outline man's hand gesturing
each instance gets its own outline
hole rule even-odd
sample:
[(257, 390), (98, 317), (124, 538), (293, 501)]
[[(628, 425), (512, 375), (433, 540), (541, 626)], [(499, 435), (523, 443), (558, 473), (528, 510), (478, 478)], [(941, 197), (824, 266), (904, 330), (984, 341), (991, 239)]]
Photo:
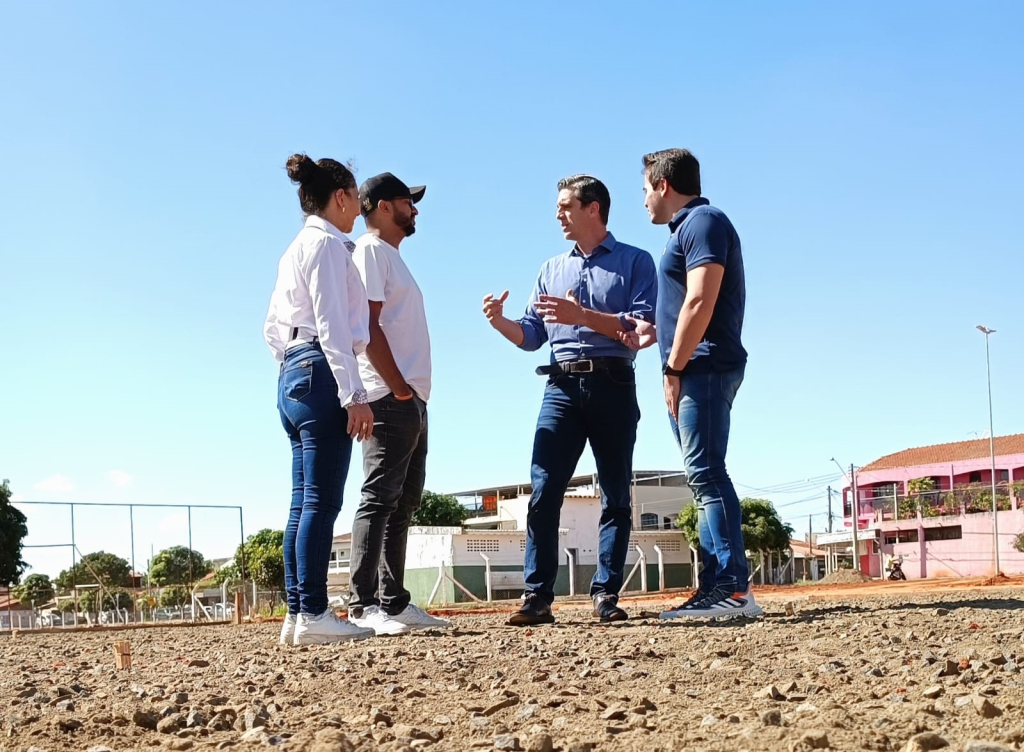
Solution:
[(509, 295), (509, 291), (505, 290), (497, 299), (491, 294), (486, 295), (483, 300), (483, 313), (493, 327), (504, 318), (503, 309), (503, 305)]

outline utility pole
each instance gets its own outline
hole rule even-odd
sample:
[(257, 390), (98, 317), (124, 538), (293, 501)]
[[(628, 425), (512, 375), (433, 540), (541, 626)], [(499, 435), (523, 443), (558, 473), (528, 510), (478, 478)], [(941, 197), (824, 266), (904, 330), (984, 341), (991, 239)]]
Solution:
[(997, 484), (992, 400), (990, 356), (989, 351), (989, 336), (996, 331), (981, 325), (975, 327), (985, 335), (986, 351), (986, 364), (988, 395), (989, 419), (990, 426), (989, 433), (991, 468), (992, 509), (993, 517), (994, 574), (998, 576), (1001, 572), (999, 545), (998, 520)]
[(858, 530), (859, 522), (859, 507), (858, 490), (855, 473), (854, 466), (851, 462), (850, 469), (850, 474), (852, 490), (852, 498), (851, 509), (853, 518), (852, 533), (853, 555), (853, 569), (857, 572), (861, 572), (861, 567), (859, 553)]
[(833, 519), (832, 504), (831, 500), (832, 496), (832, 490), (830, 485), (827, 489), (828, 501), (828, 518), (827, 522), (828, 528), (828, 533), (832, 534), (833, 530)]

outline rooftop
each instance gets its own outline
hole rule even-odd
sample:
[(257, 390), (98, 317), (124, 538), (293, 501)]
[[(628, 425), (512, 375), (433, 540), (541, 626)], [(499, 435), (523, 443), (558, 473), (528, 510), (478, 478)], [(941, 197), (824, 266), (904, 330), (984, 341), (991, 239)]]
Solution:
[[(487, 496), (496, 495), (501, 498), (514, 498), (520, 495), (528, 495), (532, 490), (532, 485), (527, 482), (518, 484), (502, 485), (494, 485), (471, 490), (453, 492), (449, 495), (460, 497)], [(660, 470), (656, 471), (634, 471), (634, 483), (640, 485), (659, 485), (658, 480), (675, 480), (664, 485), (672, 485), (680, 483), (683, 475), (679, 470)], [(593, 486), (599, 479), (596, 474), (586, 474), (573, 477), (568, 484), (567, 491), (568, 495), (586, 495), (579, 493), (580, 489)]]
[[(990, 457), (990, 439), (982, 439), (935, 445), (908, 449), (881, 457), (861, 469), (862, 472), (966, 461)], [(995, 437), (995, 456), (1024, 455), (1024, 434)]]

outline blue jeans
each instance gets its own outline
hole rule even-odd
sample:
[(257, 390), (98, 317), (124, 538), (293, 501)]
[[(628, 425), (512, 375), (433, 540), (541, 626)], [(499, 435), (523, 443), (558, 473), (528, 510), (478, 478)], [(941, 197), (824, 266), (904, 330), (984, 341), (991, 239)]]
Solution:
[(700, 589), (705, 592), (717, 588), (746, 592), (749, 573), (741, 525), (741, 509), (738, 496), (726, 469), (726, 459), (732, 404), (743, 380), (743, 367), (732, 371), (688, 374), (682, 376), (678, 425), (670, 419), (674, 433), (682, 451), (684, 470), (697, 505), (701, 560)]
[(553, 602), (560, 555), (558, 528), (564, 495), (588, 439), (593, 451), (600, 483), (602, 510), (599, 529), (598, 568), (591, 585), (591, 597), (599, 594), (618, 595), (623, 579), (623, 572), (631, 530), (631, 492), (633, 452), (640, 413), (636, 397), (635, 376), (631, 367), (582, 375), (557, 375), (550, 377), (545, 390), (534, 442), (531, 475), (532, 491), (527, 518), (527, 535), (524, 570), (526, 592), (536, 594), (547, 603)]
[(298, 345), (287, 351), (279, 378), (278, 405), (281, 420), (292, 446), (292, 499), (283, 544), (285, 579), (289, 613), (321, 614), (328, 608), (327, 579), (334, 524), (340, 510), (352, 449), (352, 440), (347, 433), (347, 412), (340, 404), (336, 380), (319, 345)]

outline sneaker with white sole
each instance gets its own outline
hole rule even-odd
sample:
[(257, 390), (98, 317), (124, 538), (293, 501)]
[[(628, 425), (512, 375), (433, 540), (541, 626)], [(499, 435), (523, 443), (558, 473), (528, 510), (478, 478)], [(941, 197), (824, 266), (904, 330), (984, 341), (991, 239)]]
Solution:
[(389, 620), (400, 623), (406, 627), (408, 631), (416, 630), (435, 629), (443, 629), (451, 627), (450, 621), (443, 619), (431, 616), (414, 604), (410, 604), (399, 614), (387, 616)]
[(288, 613), (284, 618), (278, 644), (287, 645), (293, 644), (295, 628), (297, 623), (297, 615)]
[(668, 619), (677, 618), (679, 612), (707, 598), (711, 591), (704, 591), (697, 589), (682, 603), (669, 608), (659, 614), (659, 618), (664, 619)]
[(717, 589), (704, 598), (681, 606), (662, 613), (659, 618), (668, 619), (678, 618), (691, 619), (707, 619), (749, 617), (755, 617), (763, 615), (763, 611), (756, 603), (752, 591), (742, 592), (732, 592), (721, 589)]
[(363, 640), (373, 636), (375, 631), (357, 626), (337, 616), (333, 609), (329, 608), (319, 615), (299, 614), (294, 632), (293, 645), (304, 645)]
[(403, 623), (396, 621), (376, 605), (370, 605), (355, 614), (350, 610), (348, 619), (353, 624), (366, 629), (372, 629), (376, 635), (388, 636), (408, 633), (411, 629)]

